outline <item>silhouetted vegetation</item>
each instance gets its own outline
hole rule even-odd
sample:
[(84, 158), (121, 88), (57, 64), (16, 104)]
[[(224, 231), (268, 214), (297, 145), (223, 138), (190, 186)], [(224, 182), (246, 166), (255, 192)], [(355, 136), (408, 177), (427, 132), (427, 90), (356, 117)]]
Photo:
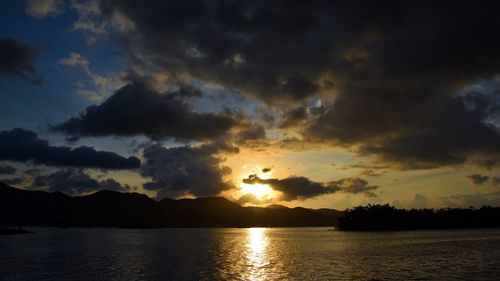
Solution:
[(346, 210), (343, 217), (339, 218), (337, 228), (341, 230), (369, 231), (386, 230), (432, 229), (496, 227), (500, 227), (500, 208), (496, 207), (484, 206), (478, 209), (472, 207), (468, 208), (423, 209), (412, 209), (410, 210), (400, 209), (387, 205), (373, 205), (361, 206)]
[(0, 235), (9, 235), (22, 234), (26, 234), (33, 233), (33, 232), (26, 230), (22, 228), (0, 228)]

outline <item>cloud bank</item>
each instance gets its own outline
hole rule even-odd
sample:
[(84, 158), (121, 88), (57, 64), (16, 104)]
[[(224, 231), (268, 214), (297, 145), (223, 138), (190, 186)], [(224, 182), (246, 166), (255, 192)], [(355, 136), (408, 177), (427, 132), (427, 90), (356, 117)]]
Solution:
[(35, 69), (34, 62), (38, 55), (38, 51), (32, 47), (13, 38), (0, 37), (0, 75), (6, 75), (17, 76), (36, 83), (40, 83), (40, 80), (36, 73)]
[(144, 185), (144, 189), (157, 191), (157, 198), (172, 197), (177, 197), (183, 195), (206, 196), (213, 196), (217, 195), (223, 191), (235, 188), (228, 177), (232, 170), (222, 164), (223, 159), (216, 154), (223, 152), (228, 153), (232, 153), (236, 152), (235, 148), (227, 146), (223, 144), (207, 144), (197, 147), (185, 146), (179, 147), (167, 148), (159, 144), (151, 144), (144, 149), (143, 154), (145, 161), (141, 167), (140, 172), (141, 175), (152, 180)]
[[(89, 136), (129, 136), (144, 135), (154, 139), (171, 138), (183, 140), (205, 140), (219, 137), (237, 125), (237, 121), (223, 113), (198, 113), (188, 104), (178, 97), (180, 93), (176, 92), (170, 93), (158, 93), (149, 88), (144, 82), (134, 82), (123, 87), (101, 104), (88, 107), (82, 114), (54, 127), (55, 131), (60, 131), (76, 137)], [(182, 89), (180, 91), (192, 91), (195, 89)]]
[[(243, 183), (250, 184), (267, 184), (273, 189), (281, 193), (279, 200), (285, 201), (302, 200), (341, 191), (346, 193), (355, 194), (364, 194), (369, 197), (373, 197), (378, 196), (372, 192), (380, 187), (371, 185), (364, 179), (351, 177), (325, 183), (315, 182), (306, 177), (292, 176), (282, 179), (273, 178), (269, 179), (263, 179), (256, 175), (253, 174), (243, 180)], [(251, 198), (240, 198), (240, 201), (246, 201)], [(249, 195), (243, 195), (247, 197)]]
[[(277, 1), (255, 1), (247, 2), (224, 0), (207, 2), (196, 0), (149, 1), (148, 6), (132, 1), (102, 0), (99, 7), (103, 17), (112, 22), (117, 14), (131, 23), (134, 28), (114, 31), (130, 56), (131, 67), (142, 71), (165, 74), (171, 83), (179, 83), (190, 77), (232, 89), (238, 89), (273, 108), (285, 104), (293, 106), (283, 116), (281, 127), (294, 129), (301, 134), (303, 141), (321, 142), (353, 148), (363, 155), (374, 155), (385, 161), (395, 162), (405, 168), (430, 168), (469, 162), (488, 168), (500, 163), (500, 133), (489, 121), (500, 113), (497, 99), (487, 92), (472, 92), (462, 95), (456, 94), (479, 79), (492, 79), (500, 73), (500, 40), (496, 33), (500, 20), (495, 11), (500, 7), (497, 2), (442, 1), (438, 3), (379, 1), (313, 1), (303, 2)], [(331, 101), (312, 110), (307, 101), (318, 96), (328, 96)]]
[(126, 158), (112, 152), (98, 151), (91, 147), (83, 146), (75, 148), (60, 146), (51, 146), (47, 140), (40, 139), (36, 133), (31, 131), (18, 128), (7, 131), (0, 131), (0, 160), (16, 161), (21, 162), (31, 162), (35, 164), (41, 164), (49, 166), (90, 168), (107, 169), (135, 169), (140, 167), (140, 160), (135, 157)]
[(79, 195), (93, 192), (105, 189), (106, 190), (111, 190), (125, 192), (133, 190), (133, 188), (128, 185), (122, 185), (114, 179), (110, 178), (103, 180), (98, 180), (85, 173), (82, 169), (74, 168), (65, 168), (46, 175), (38, 175), (34, 177), (30, 188), (42, 188), (51, 192), (59, 191), (69, 195)]

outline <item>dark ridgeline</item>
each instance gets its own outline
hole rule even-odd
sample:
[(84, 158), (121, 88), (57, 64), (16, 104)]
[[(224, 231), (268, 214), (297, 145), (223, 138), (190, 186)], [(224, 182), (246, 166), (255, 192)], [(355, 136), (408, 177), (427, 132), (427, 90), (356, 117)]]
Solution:
[(240, 227), (263, 226), (271, 227), (314, 226), (330, 226), (337, 225), (338, 230), (368, 231), (391, 230), (432, 229), (488, 227), (500, 227), (500, 208), (496, 207), (441, 209), (437, 210), (431, 209), (410, 210), (400, 209), (387, 205), (373, 205), (354, 207), (343, 212), (332, 209), (323, 209), (289, 208), (274, 204), (265, 208), (257, 207), (245, 207), (221, 197), (212, 197), (176, 200), (167, 198), (160, 201), (156, 201), (143, 194), (135, 193), (123, 193), (105, 190), (86, 196), (72, 197), (59, 192), (50, 193), (42, 191), (31, 191), (19, 189), (0, 183), (0, 225), (47, 226), (63, 226), (136, 227), (140, 228), (157, 227)]
[(25, 234), (29, 234), (33, 233), (33, 232), (20, 228), (8, 228), (0, 227), (0, 235), (10, 235)]
[(218, 197), (212, 197), (193, 199), (164, 199), (160, 201), (156, 201), (142, 194), (134, 193), (125, 193), (103, 190), (87, 196), (71, 197), (60, 192), (50, 193), (42, 191), (31, 191), (14, 188), (0, 183), (0, 225), (49, 226), (93, 226), (126, 227), (219, 227), (282, 226), (334, 226), (342, 212), (329, 209), (316, 210), (301, 208), (273, 208), (243, 207), (224, 198)]
[(435, 209), (414, 209), (408, 210), (395, 208), (395, 207), (387, 205), (376, 205), (360, 206), (344, 211), (344, 216), (339, 218), (337, 229), (342, 230), (365, 231), (396, 230), (435, 229), (500, 227), (500, 208), (496, 207), (484, 206), (478, 209), (472, 208), (450, 208), (434, 210)]

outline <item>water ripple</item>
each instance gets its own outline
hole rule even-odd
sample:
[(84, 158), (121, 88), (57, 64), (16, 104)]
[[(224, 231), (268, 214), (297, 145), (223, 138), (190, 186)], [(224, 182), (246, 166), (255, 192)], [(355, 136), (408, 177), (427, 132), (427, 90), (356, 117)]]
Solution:
[(328, 231), (324, 228), (265, 228), (233, 229), (164, 229), (144, 230), (93, 228), (58, 229), (52, 228), (33, 228), (36, 234), (0, 237), (0, 280), (253, 280), (456, 280), (497, 280), (500, 275), (500, 229), (428, 231), (412, 231), (373, 233), (339, 232)]

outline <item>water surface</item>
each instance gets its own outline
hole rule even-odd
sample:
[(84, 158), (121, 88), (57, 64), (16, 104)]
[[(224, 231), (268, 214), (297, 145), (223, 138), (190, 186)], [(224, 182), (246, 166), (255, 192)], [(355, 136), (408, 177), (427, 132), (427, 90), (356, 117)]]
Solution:
[(30, 228), (35, 234), (0, 236), (0, 280), (374, 280), (499, 280), (500, 272), (500, 229), (411, 231), (370, 233), (329, 231), (325, 228), (176, 229), (145, 229), (83, 228), (60, 229), (56, 228)]

